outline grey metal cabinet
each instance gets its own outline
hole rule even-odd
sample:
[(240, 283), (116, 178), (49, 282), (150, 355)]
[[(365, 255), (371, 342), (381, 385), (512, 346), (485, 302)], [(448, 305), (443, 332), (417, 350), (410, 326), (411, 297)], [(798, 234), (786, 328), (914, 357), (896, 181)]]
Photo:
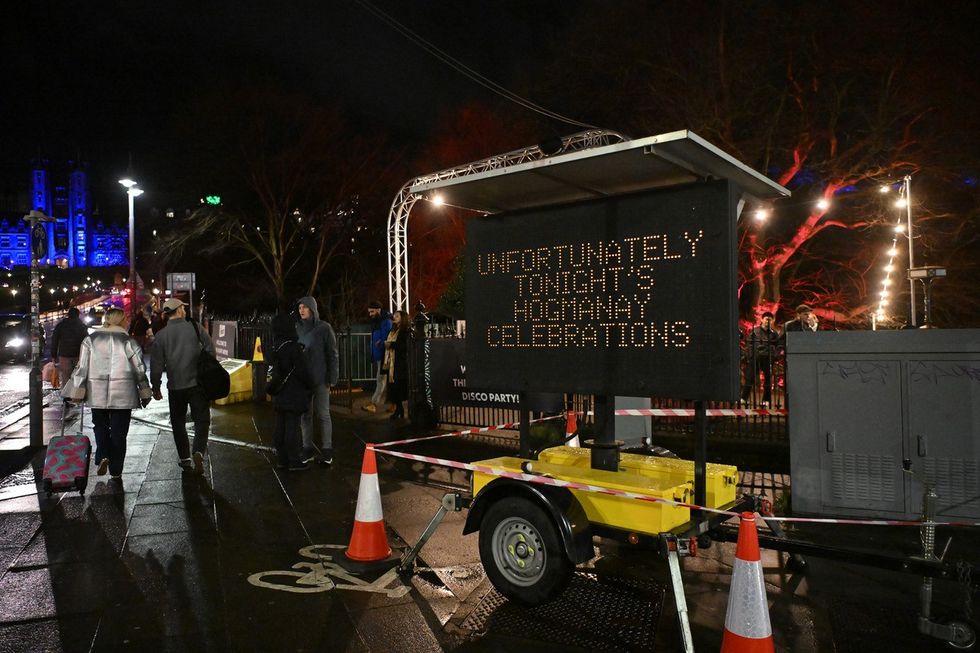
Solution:
[(940, 496), (939, 504), (943, 519), (980, 519), (980, 330), (788, 333), (787, 381), (791, 454), (792, 500), (794, 511), (805, 514), (898, 518), (911, 519), (920, 515), (923, 480), (934, 484)]
[(946, 518), (971, 518), (980, 515), (980, 463), (980, 449), (975, 430), (980, 421), (980, 361), (967, 359), (951, 360), (924, 359), (908, 361), (910, 446), (913, 469), (917, 471), (912, 487), (913, 498), (921, 496), (923, 479), (934, 485), (939, 496), (939, 514)]
[(843, 508), (880, 510), (886, 512), (903, 512), (906, 508), (902, 462), (903, 457), (902, 438), (895, 435), (902, 433), (902, 379), (899, 360), (872, 360), (824, 359), (817, 364), (817, 380), (819, 432), (824, 441), (820, 462), (822, 481), (821, 495), (822, 505)]

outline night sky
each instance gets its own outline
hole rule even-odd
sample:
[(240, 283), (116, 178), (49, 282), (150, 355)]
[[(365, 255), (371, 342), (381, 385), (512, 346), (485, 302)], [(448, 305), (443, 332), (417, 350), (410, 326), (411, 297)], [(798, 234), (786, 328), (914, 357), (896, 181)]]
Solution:
[[(213, 1), (139, 2), (43, 1), (7, 4), (3, 10), (7, 28), (0, 56), (4, 82), (3, 121), (0, 179), (21, 184), (31, 159), (39, 151), (53, 161), (80, 156), (109, 179), (125, 172), (130, 152), (136, 169), (150, 167), (161, 151), (174, 144), (169, 141), (174, 116), (190, 98), (224, 81), (264, 77), (320, 100), (341, 105), (357, 129), (377, 129), (409, 143), (423, 139), (439, 114), (470, 99), (488, 99), (489, 92), (441, 63), (352, 0), (343, 2), (298, 1), (283, 3)], [(533, 61), (574, 2), (506, 0), (501, 2), (467, 3), (431, 0), (410, 3), (377, 0), (377, 6), (439, 47), (504, 85), (521, 66)]]

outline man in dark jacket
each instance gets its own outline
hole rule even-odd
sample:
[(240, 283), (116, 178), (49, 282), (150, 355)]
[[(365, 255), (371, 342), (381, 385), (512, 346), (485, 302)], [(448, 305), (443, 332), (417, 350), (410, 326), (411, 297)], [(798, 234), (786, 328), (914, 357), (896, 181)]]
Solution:
[(79, 359), (81, 343), (88, 335), (88, 328), (80, 317), (79, 310), (75, 307), (70, 307), (67, 313), (67, 317), (56, 325), (52, 334), (51, 349), (52, 359), (56, 362), (60, 379), (67, 380), (71, 374)]
[(796, 310), (796, 319), (785, 322), (784, 329), (783, 343), (785, 340), (785, 333), (790, 332), (815, 332), (818, 328), (818, 320), (808, 305), (802, 304)]
[[(151, 384), (155, 399), (162, 400), (161, 379), (163, 372), (167, 372), (170, 421), (181, 467), (189, 471), (193, 468), (198, 474), (203, 474), (210, 424), (210, 401), (197, 383), (197, 362), (202, 348), (213, 354), (213, 346), (208, 333), (186, 319), (185, 304), (178, 299), (172, 298), (163, 303), (163, 309), (168, 325), (157, 335), (152, 349)], [(194, 424), (193, 462), (185, 422), (189, 405)]]
[(372, 300), (368, 308), (368, 314), (372, 321), (371, 342), (371, 360), (373, 371), (376, 376), (376, 387), (370, 402), (361, 408), (371, 413), (384, 406), (387, 380), (387, 371), (382, 371), (382, 366), (385, 356), (385, 344), (392, 327), (392, 320), (390, 314), (383, 309), (381, 302)]
[(313, 383), (313, 394), (309, 408), (302, 418), (303, 461), (307, 463), (318, 459), (313, 443), (314, 413), (319, 418), (321, 429), (321, 442), (319, 462), (327, 465), (332, 464), (332, 422), (330, 412), (330, 387), (338, 383), (339, 369), (339, 354), (335, 332), (330, 324), (319, 319), (316, 299), (308, 296), (300, 299), (298, 303), (298, 320), (296, 326), (299, 341), (303, 344)]
[(772, 372), (780, 342), (780, 335), (773, 325), (773, 314), (769, 311), (765, 311), (762, 315), (761, 325), (753, 327), (747, 335), (746, 344), (746, 382), (742, 389), (742, 401), (746, 403), (753, 388), (757, 387), (759, 370), (762, 370), (764, 386), (762, 407), (768, 408), (772, 399)]

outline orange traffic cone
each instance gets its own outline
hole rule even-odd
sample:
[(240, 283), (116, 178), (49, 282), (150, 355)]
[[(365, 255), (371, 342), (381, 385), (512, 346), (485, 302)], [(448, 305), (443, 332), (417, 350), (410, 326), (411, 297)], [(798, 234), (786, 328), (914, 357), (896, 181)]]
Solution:
[(394, 566), (400, 559), (393, 555), (387, 540), (378, 480), (376, 458), (373, 444), (368, 444), (364, 452), (353, 531), (349, 544), (344, 556), (336, 561), (348, 571), (365, 571)]
[(737, 545), (725, 623), (725, 629), (721, 649), (722, 653), (762, 653), (775, 651), (766, 597), (755, 517), (754, 513), (744, 511), (741, 515)]
[(578, 435), (576, 435), (570, 439), (567, 438), (577, 432), (577, 413), (574, 411), (568, 411), (566, 420), (566, 445), (572, 447), (581, 447)]

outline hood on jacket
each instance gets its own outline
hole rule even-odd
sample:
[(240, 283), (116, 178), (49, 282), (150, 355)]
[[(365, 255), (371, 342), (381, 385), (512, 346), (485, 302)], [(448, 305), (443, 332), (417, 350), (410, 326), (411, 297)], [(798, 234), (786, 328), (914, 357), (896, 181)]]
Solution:
[(319, 321), (319, 315), (316, 300), (310, 296), (303, 296), (297, 302), (297, 304), (302, 304), (308, 307), (311, 312), (311, 318), (307, 320), (297, 317), (297, 322), (299, 330), (301, 334), (311, 331)]
[(311, 296), (305, 296), (300, 298), (297, 302), (297, 304), (302, 304), (306, 306), (311, 310), (313, 323), (320, 319), (316, 300)]

